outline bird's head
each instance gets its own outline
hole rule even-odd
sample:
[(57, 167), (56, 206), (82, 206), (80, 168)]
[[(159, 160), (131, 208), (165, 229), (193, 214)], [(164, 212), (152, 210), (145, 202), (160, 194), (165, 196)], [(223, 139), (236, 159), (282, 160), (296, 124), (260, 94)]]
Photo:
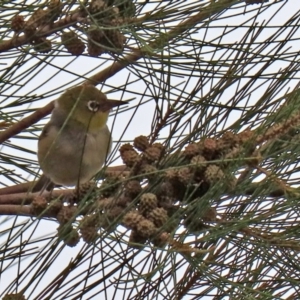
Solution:
[(126, 104), (128, 103), (124, 101), (114, 100), (107, 99), (106, 95), (104, 94), (92, 85), (84, 85), (75, 87), (68, 90), (59, 97), (55, 103), (55, 107), (64, 111), (68, 116), (71, 120), (75, 120), (81, 123), (91, 131), (99, 129), (103, 127), (106, 124), (111, 108)]

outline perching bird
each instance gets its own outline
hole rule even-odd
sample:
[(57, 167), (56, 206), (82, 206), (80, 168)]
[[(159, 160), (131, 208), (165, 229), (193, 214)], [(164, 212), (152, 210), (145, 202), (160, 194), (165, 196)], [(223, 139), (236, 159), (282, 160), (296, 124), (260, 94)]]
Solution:
[(110, 132), (106, 124), (109, 115), (109, 111), (114, 107), (126, 104), (127, 102), (115, 100), (108, 100), (105, 95), (92, 85), (83, 85), (68, 90), (57, 99), (49, 123), (45, 125), (40, 136), (38, 144), (38, 160), (41, 168), (45, 176), (49, 178), (53, 183), (61, 185), (70, 186), (82, 184), (90, 180), (101, 168), (108, 154), (110, 153), (112, 141)]

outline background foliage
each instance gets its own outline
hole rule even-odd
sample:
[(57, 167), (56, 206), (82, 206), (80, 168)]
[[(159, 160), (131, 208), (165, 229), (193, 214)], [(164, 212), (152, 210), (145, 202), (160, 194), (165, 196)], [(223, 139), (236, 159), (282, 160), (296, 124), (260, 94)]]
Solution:
[[(5, 299), (124, 299), (299, 299), (299, 227), (298, 223), (299, 95), (300, 5), (298, 0), (274, 1), (245, 0), (187, 1), (51, 1), (25, 1), (1, 1), (0, 49), (1, 53), (0, 138), (0, 174), (2, 187), (11, 187), (0, 190), (0, 295)], [(109, 122), (114, 138), (114, 149), (107, 162), (109, 168), (96, 177), (97, 190), (87, 187), (73, 208), (62, 202), (61, 194), (75, 197), (70, 190), (58, 189), (47, 199), (27, 191), (17, 191), (17, 185), (40, 177), (36, 156), (37, 139), (56, 98), (69, 87), (89, 82), (96, 85), (111, 98), (130, 101), (126, 108), (112, 113)], [(148, 137), (141, 147), (135, 138), (141, 135)], [(135, 149), (127, 145), (119, 155), (119, 146), (134, 142)], [(148, 196), (157, 198), (154, 202), (142, 199)], [(161, 212), (157, 218), (150, 214), (155, 210)], [(139, 216), (128, 215), (134, 210)], [(121, 198), (127, 203), (119, 204)]]

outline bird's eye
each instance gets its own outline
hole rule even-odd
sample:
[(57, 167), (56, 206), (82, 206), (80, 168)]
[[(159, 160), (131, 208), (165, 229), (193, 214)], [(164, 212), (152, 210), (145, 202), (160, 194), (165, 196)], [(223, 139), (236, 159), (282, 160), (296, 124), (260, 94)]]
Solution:
[(97, 112), (99, 109), (99, 103), (96, 101), (89, 101), (87, 105), (89, 110), (93, 112)]

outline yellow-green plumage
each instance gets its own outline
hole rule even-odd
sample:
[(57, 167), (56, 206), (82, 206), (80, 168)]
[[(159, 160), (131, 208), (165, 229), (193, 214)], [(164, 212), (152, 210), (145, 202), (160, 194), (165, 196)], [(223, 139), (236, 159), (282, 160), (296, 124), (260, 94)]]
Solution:
[(84, 183), (91, 179), (101, 168), (111, 148), (111, 143), (110, 132), (106, 124), (110, 109), (115, 106), (121, 105), (127, 102), (112, 100), (107, 100), (106, 96), (93, 86), (89, 86), (76, 87), (67, 91), (57, 100), (49, 122), (44, 128), (41, 134), (38, 145), (38, 158), (40, 166), (46, 176), (53, 182), (57, 184), (70, 186)]

